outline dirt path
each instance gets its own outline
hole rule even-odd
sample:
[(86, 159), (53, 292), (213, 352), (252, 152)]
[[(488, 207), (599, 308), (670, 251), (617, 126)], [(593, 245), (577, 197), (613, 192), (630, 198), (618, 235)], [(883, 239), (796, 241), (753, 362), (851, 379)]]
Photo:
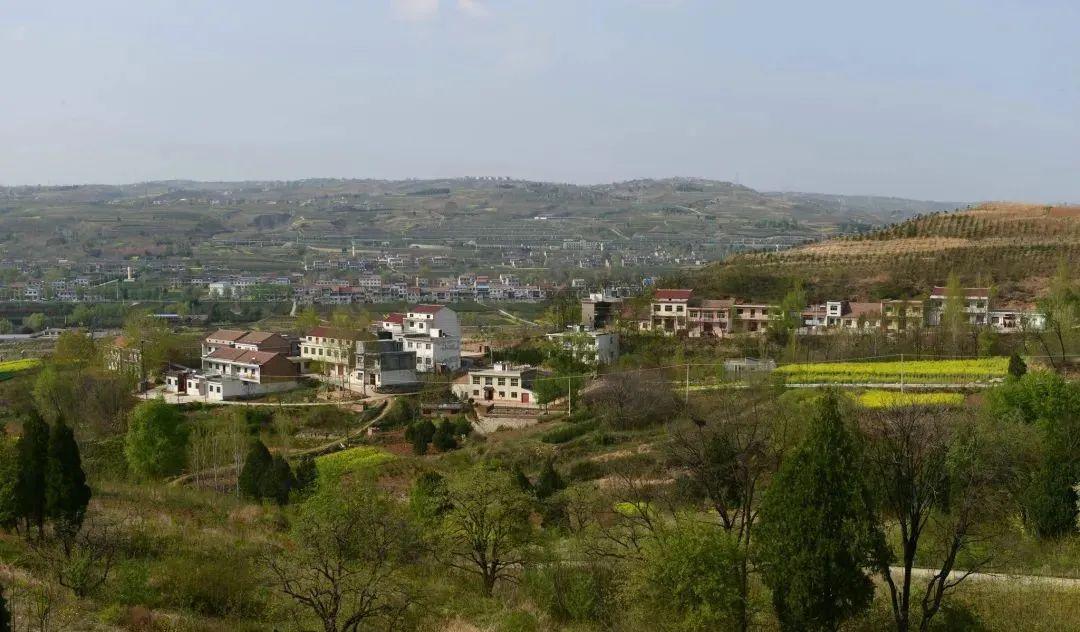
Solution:
[[(1080, 578), (1037, 575), (1014, 574), (990, 572), (973, 572), (964, 581), (1006, 583), (1015, 585), (1022, 584), (1037, 586), (1046, 586), (1073, 589), (1080, 589)], [(912, 568), (912, 578), (928, 580), (939, 571), (933, 569), (923, 568)], [(960, 570), (951, 572), (949, 579), (955, 580), (961, 577), (966, 571)], [(895, 577), (902, 577), (903, 569), (899, 567), (889, 567)]]

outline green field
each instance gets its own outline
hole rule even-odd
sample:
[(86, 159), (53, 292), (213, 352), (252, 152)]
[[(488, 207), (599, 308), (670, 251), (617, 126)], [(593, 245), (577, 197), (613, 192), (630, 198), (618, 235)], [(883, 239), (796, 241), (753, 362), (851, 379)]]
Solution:
[(41, 360), (36, 358), (23, 359), (0, 362), (0, 381), (6, 380), (14, 377), (17, 373), (38, 367), (41, 363)]
[(987, 358), (970, 360), (936, 360), (792, 364), (779, 367), (776, 373), (784, 377), (787, 382), (805, 384), (827, 383), (834, 384), (890, 384), (895, 383), (918, 384), (956, 384), (981, 383), (1004, 378), (1007, 372), (1008, 358)]

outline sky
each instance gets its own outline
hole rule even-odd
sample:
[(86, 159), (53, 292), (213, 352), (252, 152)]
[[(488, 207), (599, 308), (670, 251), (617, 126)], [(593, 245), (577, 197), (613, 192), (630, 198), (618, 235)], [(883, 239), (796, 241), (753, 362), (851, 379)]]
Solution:
[(1075, 0), (909, 0), (905, 2), (739, 0), (170, 0), (114, 1), (0, 0), (0, 185), (118, 183), (168, 179), (224, 180), (329, 177), (379, 178), (497, 176), (580, 183), (677, 176), (731, 180), (759, 189), (886, 195), (961, 202), (1002, 199), (1048, 202), (1080, 201), (1080, 3)]

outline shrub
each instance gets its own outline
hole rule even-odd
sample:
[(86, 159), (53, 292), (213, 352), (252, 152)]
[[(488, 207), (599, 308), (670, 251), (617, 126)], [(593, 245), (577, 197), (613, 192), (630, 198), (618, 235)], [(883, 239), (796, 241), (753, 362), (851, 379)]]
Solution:
[(595, 422), (586, 422), (582, 423), (576, 423), (564, 424), (548, 431), (541, 435), (541, 441), (550, 444), (559, 444), (567, 442), (596, 430), (599, 425)]
[(523, 577), (527, 593), (548, 616), (561, 623), (578, 622), (609, 622), (614, 614), (615, 596), (615, 579), (613, 571), (607, 566), (591, 563), (583, 565), (555, 562), (532, 569)]
[(253, 571), (247, 558), (234, 552), (222, 550), (213, 552), (201, 553), (196, 556), (171, 558), (161, 567), (154, 583), (167, 606), (189, 609), (203, 615), (223, 617), (241, 617), (253, 615), (260, 611), (261, 605), (258, 595), (259, 580)]

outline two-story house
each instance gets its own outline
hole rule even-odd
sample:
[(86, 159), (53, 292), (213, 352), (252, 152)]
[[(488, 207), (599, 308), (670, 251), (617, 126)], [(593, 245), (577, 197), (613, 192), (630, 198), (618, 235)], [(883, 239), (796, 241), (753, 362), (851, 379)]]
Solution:
[(402, 342), (404, 351), (416, 353), (416, 370), (420, 372), (443, 371), (457, 371), (461, 366), (461, 329), (457, 314), (445, 305), (413, 305), (403, 316), (400, 333), (392, 333), (394, 339)]
[(614, 363), (619, 358), (619, 333), (612, 331), (599, 331), (580, 326), (570, 326), (567, 331), (547, 334), (547, 339), (569, 352), (577, 360), (594, 365), (602, 365)]
[(308, 332), (301, 342), (301, 357), (304, 361), (321, 363), (326, 374), (340, 378), (347, 378), (355, 358), (355, 343), (362, 337), (359, 332), (321, 325)]
[[(988, 323), (990, 307), (990, 295), (989, 288), (963, 288), (961, 292), (962, 296), (957, 297), (961, 302), (960, 309), (966, 316), (969, 323), (973, 325), (984, 325)], [(940, 325), (947, 308), (949, 297), (948, 287), (936, 286), (928, 299), (927, 316), (930, 325), (936, 326)]]
[(453, 393), (461, 399), (481, 404), (535, 409), (539, 407), (533, 383), (540, 374), (536, 368), (526, 365), (516, 366), (503, 362), (497, 362), (490, 368), (472, 370), (457, 380), (451, 387)]

